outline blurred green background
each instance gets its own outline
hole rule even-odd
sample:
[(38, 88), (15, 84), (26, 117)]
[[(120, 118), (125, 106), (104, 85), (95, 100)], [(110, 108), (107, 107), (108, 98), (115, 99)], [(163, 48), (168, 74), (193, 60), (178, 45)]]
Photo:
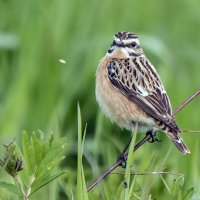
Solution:
[[(30, 132), (37, 129), (43, 130), (47, 136), (53, 131), (56, 137), (67, 136), (68, 146), (66, 150), (66, 159), (61, 167), (67, 170), (68, 174), (34, 195), (31, 199), (71, 199), (76, 193), (77, 104), (79, 101), (82, 113), (83, 124), (87, 123), (87, 132), (84, 150), (84, 168), (88, 184), (102, 171), (114, 163), (116, 158), (130, 137), (129, 133), (112, 124), (101, 113), (95, 99), (95, 72), (100, 59), (104, 56), (112, 41), (113, 34), (119, 31), (131, 31), (137, 34), (146, 55), (155, 66), (159, 72), (174, 108), (200, 87), (200, 13), (199, 9), (200, 4), (199, 0), (170, 0), (166, 1), (154, 0), (126, 0), (122, 1), (70, 0), (0, 0), (0, 136), (1, 146), (14, 138), (18, 141), (21, 136), (21, 131), (25, 129)], [(191, 154), (184, 156), (179, 153), (164, 134), (158, 132), (158, 138), (162, 139), (162, 143), (146, 144), (135, 154), (133, 170), (137, 172), (154, 171), (171, 171), (185, 174), (185, 189), (193, 187), (195, 191), (194, 198), (200, 199), (200, 192), (199, 181), (200, 177), (199, 134), (183, 133), (183, 138), (191, 150)], [(160, 177), (155, 175), (137, 176), (135, 192), (143, 199), (169, 199), (169, 192)], [(179, 126), (183, 129), (200, 129), (200, 100), (196, 99), (176, 116)], [(116, 191), (124, 177), (117, 175), (110, 175), (101, 186), (97, 186), (90, 194), (91, 199), (117, 199)], [(1, 189), (0, 194), (0, 199), (15, 199), (12, 195)], [(164, 177), (169, 187), (171, 187), (174, 177), (169, 175)], [(60, 63), (59, 59), (66, 59), (66, 64)], [(9, 178), (0, 172), (0, 177)], [(139, 134), (138, 139), (145, 134)], [(0, 147), (2, 156), (3, 147)]]

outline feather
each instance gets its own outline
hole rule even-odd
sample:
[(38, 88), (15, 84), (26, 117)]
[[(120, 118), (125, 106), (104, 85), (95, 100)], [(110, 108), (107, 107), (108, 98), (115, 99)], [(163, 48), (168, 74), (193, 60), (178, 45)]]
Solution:
[[(131, 101), (135, 103), (146, 113), (153, 118), (159, 121), (166, 126), (168, 126), (172, 129), (173, 133), (179, 133), (180, 131), (172, 115), (172, 111), (168, 96), (165, 91), (160, 78), (153, 67), (145, 57), (137, 57), (133, 58), (119, 59), (114, 58), (109, 62), (107, 66), (109, 79), (114, 87), (122, 93)], [(124, 72), (126, 69), (126, 76), (124, 76)], [(118, 73), (115, 72), (118, 71)]]

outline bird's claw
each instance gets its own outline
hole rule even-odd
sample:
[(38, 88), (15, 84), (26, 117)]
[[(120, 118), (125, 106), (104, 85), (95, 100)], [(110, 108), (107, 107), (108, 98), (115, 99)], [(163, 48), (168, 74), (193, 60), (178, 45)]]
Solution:
[(156, 142), (160, 142), (163, 141), (156, 138), (156, 132), (154, 130), (152, 131), (153, 130), (149, 131), (148, 130), (147, 135), (150, 135), (150, 138), (148, 142), (152, 143)]
[(121, 166), (122, 168), (126, 168), (127, 164), (127, 160), (124, 153), (120, 154), (120, 155), (117, 159), (117, 163), (119, 161), (123, 161), (118, 165)]

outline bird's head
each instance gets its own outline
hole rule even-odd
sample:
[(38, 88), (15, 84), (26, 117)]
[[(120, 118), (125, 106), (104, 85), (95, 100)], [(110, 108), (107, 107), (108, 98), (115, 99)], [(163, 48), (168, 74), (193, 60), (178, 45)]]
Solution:
[(138, 38), (134, 33), (130, 32), (119, 32), (115, 34), (113, 38), (113, 42), (110, 47), (108, 51), (107, 55), (114, 55), (116, 52), (121, 51), (127, 56), (139, 56), (143, 54), (143, 51), (141, 47), (140, 46)]

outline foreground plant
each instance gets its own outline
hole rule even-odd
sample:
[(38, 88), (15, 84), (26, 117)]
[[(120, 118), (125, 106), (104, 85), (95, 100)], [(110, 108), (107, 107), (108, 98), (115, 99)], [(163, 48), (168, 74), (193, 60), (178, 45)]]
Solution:
[(20, 198), (27, 200), (32, 194), (60, 176), (66, 172), (58, 170), (58, 166), (65, 157), (64, 154), (63, 156), (66, 143), (65, 139), (54, 140), (53, 134), (49, 139), (45, 139), (41, 131), (33, 132), (31, 136), (29, 137), (28, 133), (24, 131), (22, 135), (22, 144), (23, 150), (21, 151), (15, 141), (13, 141), (8, 145), (4, 145), (6, 149), (4, 157), (0, 162), (1, 167), (11, 176), (13, 177), (13, 183), (8, 183), (1, 180), (0, 183), (0, 188), (5, 188), (6, 190), (15, 194)]

